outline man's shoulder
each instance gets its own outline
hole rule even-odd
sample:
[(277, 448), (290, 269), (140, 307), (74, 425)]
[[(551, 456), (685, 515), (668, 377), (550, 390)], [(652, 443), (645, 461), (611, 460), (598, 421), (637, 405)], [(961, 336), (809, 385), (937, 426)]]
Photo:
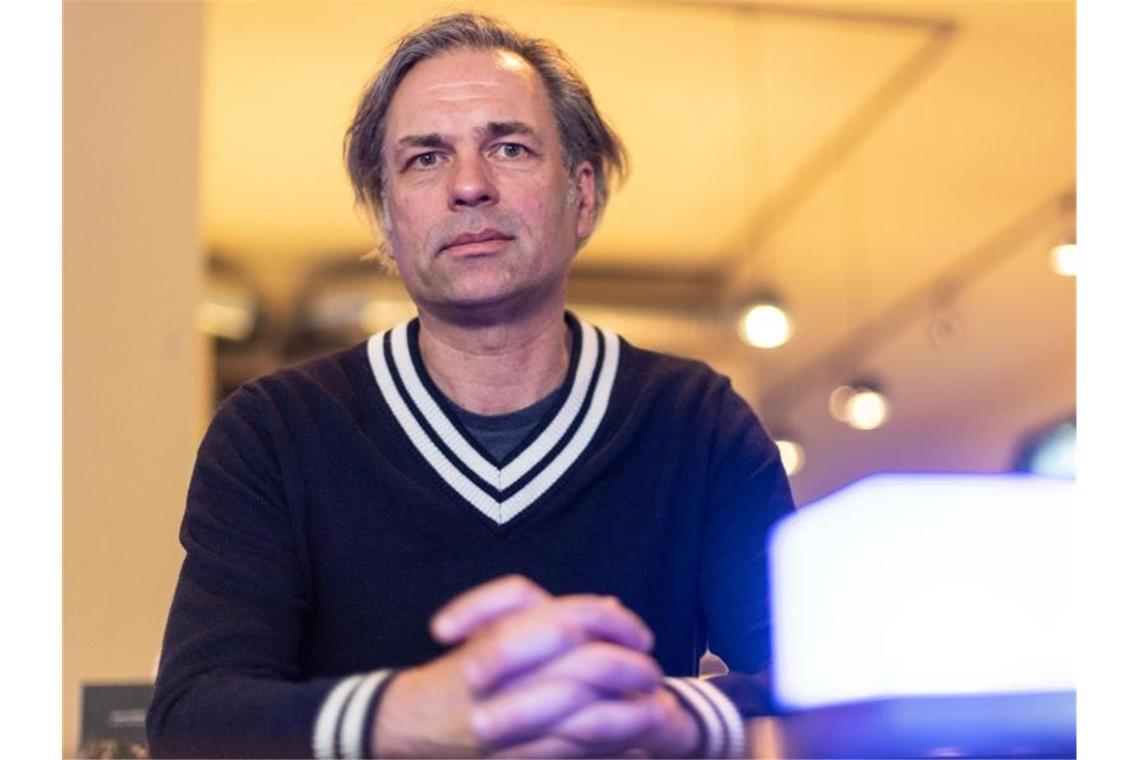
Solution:
[(630, 381), (643, 384), (654, 383), (680, 387), (699, 387), (709, 389), (718, 389), (730, 384), (729, 379), (701, 360), (694, 358), (661, 352), (640, 347), (621, 337), (621, 362)]

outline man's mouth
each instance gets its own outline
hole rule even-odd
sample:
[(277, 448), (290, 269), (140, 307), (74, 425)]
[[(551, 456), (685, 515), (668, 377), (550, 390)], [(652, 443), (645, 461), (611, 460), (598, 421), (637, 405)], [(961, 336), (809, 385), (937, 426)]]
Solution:
[(498, 230), (490, 228), (486, 228), (478, 231), (460, 234), (448, 242), (441, 248), (441, 252), (445, 251), (456, 252), (477, 252), (483, 248), (492, 249), (501, 248), (500, 244), (514, 239), (514, 237)]

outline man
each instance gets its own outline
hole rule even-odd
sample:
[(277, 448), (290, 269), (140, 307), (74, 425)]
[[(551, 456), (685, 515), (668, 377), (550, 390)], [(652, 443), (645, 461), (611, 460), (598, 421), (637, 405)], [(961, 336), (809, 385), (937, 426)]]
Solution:
[(744, 402), (705, 365), (642, 351), (564, 311), (571, 260), (594, 229), (613, 174), (624, 167), (621, 143), (598, 115), (586, 86), (555, 47), (517, 34), (491, 18), (459, 13), (408, 34), (365, 94), (347, 140), (347, 164), (359, 197), (381, 224), (386, 250), (418, 308), (419, 317), (354, 348), (246, 384), (221, 407), (199, 451), (181, 535), (187, 554), (171, 611), (148, 732), (155, 755), (350, 756), (729, 756), (743, 752), (743, 716), (763, 711), (763, 680), (732, 674), (714, 686), (691, 677), (707, 644), (737, 672), (762, 673), (768, 658), (763, 539), (770, 524), (793, 507), (776, 449)]

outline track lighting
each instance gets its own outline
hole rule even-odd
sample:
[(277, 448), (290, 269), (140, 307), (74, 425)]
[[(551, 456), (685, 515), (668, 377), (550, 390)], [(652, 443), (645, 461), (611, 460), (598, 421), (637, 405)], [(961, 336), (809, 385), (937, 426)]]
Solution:
[(804, 449), (799, 443), (789, 436), (785, 435), (775, 437), (775, 443), (778, 449), (786, 474), (790, 477), (795, 475), (803, 469), (805, 462)]
[(792, 333), (792, 324), (789, 315), (777, 299), (769, 296), (761, 296), (746, 304), (740, 311), (737, 326), (737, 330), (741, 339), (748, 344), (758, 348), (769, 349), (778, 347), (786, 343)]
[(857, 430), (873, 430), (884, 424), (890, 413), (889, 401), (878, 384), (868, 381), (861, 381), (847, 385), (840, 386), (833, 391), (829, 399), (829, 410), (834, 417)]

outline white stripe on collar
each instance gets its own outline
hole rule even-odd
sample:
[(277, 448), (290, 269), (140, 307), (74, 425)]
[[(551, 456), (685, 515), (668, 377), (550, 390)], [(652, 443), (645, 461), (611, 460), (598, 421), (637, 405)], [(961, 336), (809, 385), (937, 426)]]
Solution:
[[(504, 524), (540, 498), (580, 458), (600, 426), (609, 402), (618, 365), (619, 343), (617, 336), (578, 320), (581, 330), (581, 347), (570, 391), (556, 415), (525, 450), (499, 468), (474, 449), (440, 408), (416, 370), (408, 340), (408, 322), (370, 338), (367, 347), (370, 364), (382, 395), (406, 435), (427, 462), (455, 492), (466, 501), (499, 524)], [(491, 495), (453, 463), (422, 426), (396, 385), (397, 376), (410, 400), (437, 438), (449, 452), (499, 497)], [(600, 333), (604, 344), (604, 352), (597, 382), (591, 391), (590, 382), (598, 363)], [(500, 494), (526, 477), (531, 479), (505, 500)], [(392, 363), (384, 356), (384, 338), (387, 333), (391, 342)], [(537, 465), (554, 452), (553, 458), (543, 468), (536, 470)]]

